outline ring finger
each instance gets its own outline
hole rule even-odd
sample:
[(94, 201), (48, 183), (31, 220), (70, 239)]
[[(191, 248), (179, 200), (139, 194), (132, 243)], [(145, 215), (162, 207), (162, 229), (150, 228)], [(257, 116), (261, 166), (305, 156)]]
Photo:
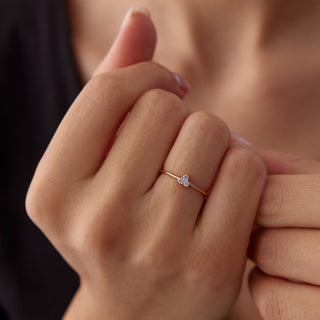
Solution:
[[(169, 153), (163, 166), (163, 170), (167, 171), (179, 177), (189, 174), (190, 182), (202, 189), (203, 191), (207, 191), (211, 186), (222, 159), (230, 143), (229, 132), (228, 128), (220, 119), (209, 113), (200, 111), (192, 114), (185, 121), (174, 144)], [(151, 192), (152, 200), (156, 207), (164, 208), (159, 214), (168, 227), (168, 231), (179, 236), (179, 230), (187, 231), (193, 230), (196, 221), (204, 200), (204, 195), (190, 187), (186, 188), (180, 184), (174, 179), (166, 174), (161, 174), (158, 178)]]

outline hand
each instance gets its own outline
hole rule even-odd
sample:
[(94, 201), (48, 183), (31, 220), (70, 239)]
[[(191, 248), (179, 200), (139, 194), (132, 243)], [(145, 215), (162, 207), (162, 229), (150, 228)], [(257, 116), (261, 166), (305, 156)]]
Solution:
[(257, 150), (266, 163), (269, 173), (273, 174), (268, 177), (256, 220), (256, 224), (263, 227), (252, 236), (249, 252), (251, 258), (258, 266), (251, 275), (250, 284), (253, 297), (264, 319), (320, 319), (320, 255), (319, 251), (320, 241), (320, 162), (303, 159), (297, 156), (262, 150)]
[[(160, 66), (147, 61), (136, 65), (102, 74), (93, 78), (87, 85), (70, 108), (40, 161), (27, 195), (26, 206), (30, 216), (79, 275), (82, 283), (65, 318), (89, 319), (160, 319), (221, 319), (227, 314), (239, 291), (251, 228), (266, 176), (265, 166), (253, 150), (239, 145), (230, 145), (228, 128), (221, 120), (206, 112), (199, 112), (188, 115), (182, 100), (184, 92), (175, 76)], [(204, 203), (202, 194), (195, 190), (186, 189), (165, 174), (158, 175), (162, 168), (179, 175), (190, 174), (191, 181), (205, 189), (212, 189), (208, 200)], [(107, 156), (104, 151), (111, 144), (122, 120), (130, 112)]]

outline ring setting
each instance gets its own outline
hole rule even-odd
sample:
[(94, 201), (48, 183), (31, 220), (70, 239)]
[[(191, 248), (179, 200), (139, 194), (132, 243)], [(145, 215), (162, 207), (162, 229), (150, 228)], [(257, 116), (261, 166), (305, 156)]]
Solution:
[(183, 185), (184, 187), (188, 187), (190, 186), (190, 182), (187, 180), (189, 180), (189, 176), (188, 175), (184, 175), (183, 177), (177, 179), (178, 183)]
[(202, 189), (191, 182), (189, 180), (189, 175), (187, 174), (185, 174), (181, 177), (179, 177), (165, 170), (160, 170), (160, 173), (163, 173), (173, 178), (175, 178), (178, 183), (187, 188), (190, 187), (198, 191), (204, 195), (205, 199), (207, 199), (209, 195), (206, 191), (202, 190)]

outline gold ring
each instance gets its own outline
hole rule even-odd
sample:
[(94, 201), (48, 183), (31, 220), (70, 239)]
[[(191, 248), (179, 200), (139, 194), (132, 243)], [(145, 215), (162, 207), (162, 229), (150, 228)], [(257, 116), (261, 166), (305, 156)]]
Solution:
[(179, 177), (169, 172), (164, 170), (160, 170), (160, 173), (163, 173), (168, 175), (171, 177), (176, 179), (178, 183), (184, 186), (185, 187), (189, 187), (189, 186), (193, 188), (201, 193), (205, 196), (205, 199), (207, 199), (209, 195), (209, 194), (194, 184), (189, 181), (189, 176), (186, 174), (181, 177)]

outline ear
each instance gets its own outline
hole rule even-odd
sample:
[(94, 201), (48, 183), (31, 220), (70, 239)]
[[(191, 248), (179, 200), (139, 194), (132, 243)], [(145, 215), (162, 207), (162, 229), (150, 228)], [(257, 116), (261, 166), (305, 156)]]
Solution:
[(109, 52), (94, 72), (93, 76), (106, 72), (124, 67), (144, 61), (152, 60), (156, 44), (156, 30), (150, 18), (150, 14), (146, 9), (139, 7), (133, 7), (127, 14), (123, 22), (120, 30)]

